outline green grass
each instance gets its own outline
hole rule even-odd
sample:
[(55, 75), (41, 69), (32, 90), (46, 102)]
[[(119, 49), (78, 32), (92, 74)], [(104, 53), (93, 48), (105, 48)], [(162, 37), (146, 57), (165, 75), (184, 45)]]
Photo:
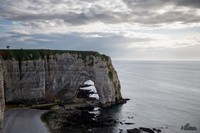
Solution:
[(101, 57), (102, 59), (108, 61), (109, 60), (109, 56), (108, 56), (104, 54), (102, 54)]
[(99, 52), (91, 51), (78, 51), (62, 50), (50, 50), (34, 49), (9, 49), (7, 50), (0, 50), (0, 55), (3, 59), (4, 60), (10, 60), (14, 58), (14, 59), (22, 61), (27, 60), (36, 60), (40, 58), (42, 59), (46, 56), (48, 59), (49, 57), (49, 55), (59, 54), (68, 53), (72, 54), (76, 54), (80, 55), (78, 57), (84, 60), (85, 60), (87, 56), (91, 55), (99, 57), (103, 58), (101, 59), (106, 61), (110, 58), (109, 57), (103, 54), (97, 53)]
[(113, 78), (113, 74), (110, 70), (108, 73), (108, 77), (112, 80)]

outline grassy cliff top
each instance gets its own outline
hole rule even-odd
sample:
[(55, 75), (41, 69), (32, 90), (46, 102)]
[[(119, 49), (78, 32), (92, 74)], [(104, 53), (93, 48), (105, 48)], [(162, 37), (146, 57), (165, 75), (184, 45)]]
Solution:
[(103, 54), (97, 53), (99, 52), (91, 51), (78, 51), (62, 50), (51, 50), (35, 49), (9, 49), (5, 50), (0, 50), (0, 55), (4, 61), (5, 60), (13, 59), (13, 58), (17, 60), (36, 60), (40, 58), (42, 59), (46, 56), (48, 59), (49, 55), (59, 54), (68, 53), (72, 54), (76, 54), (80, 55), (82, 59), (84, 59), (88, 56), (92, 55), (95, 56), (100, 57), (104, 60), (108, 60), (109, 58), (109, 57)]

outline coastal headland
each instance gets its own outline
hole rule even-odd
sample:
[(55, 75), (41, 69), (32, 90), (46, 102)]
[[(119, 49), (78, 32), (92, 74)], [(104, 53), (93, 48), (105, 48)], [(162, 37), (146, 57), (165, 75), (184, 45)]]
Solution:
[[(110, 57), (97, 52), (89, 51), (75, 51), (53, 50), (23, 50), (25, 49), (15, 50), (10, 49), (8, 50), (0, 50), (0, 82), (0, 99), (1, 103), (0, 110), (0, 127), (2, 128), (3, 115), (4, 111), (4, 106), (7, 109), (14, 107), (28, 107), (33, 108), (48, 109), (55, 108), (59, 109), (68, 107), (71, 108), (74, 106), (82, 107), (89, 106), (95, 107), (96, 106), (103, 107), (107, 107), (125, 102), (126, 100), (123, 99), (121, 93), (121, 86), (118, 77), (117, 73), (114, 68), (111, 61)], [(80, 87), (84, 86), (84, 82), (88, 80), (93, 81), (99, 97), (99, 99), (94, 101), (86, 99), (85, 97), (79, 97), (76, 95), (80, 94)]]

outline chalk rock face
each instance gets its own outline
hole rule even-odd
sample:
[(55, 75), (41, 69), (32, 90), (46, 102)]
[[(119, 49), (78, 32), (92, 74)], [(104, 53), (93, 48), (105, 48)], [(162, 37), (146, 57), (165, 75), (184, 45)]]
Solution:
[(3, 122), (3, 118), (4, 106), (4, 95), (3, 80), (2, 67), (2, 63), (0, 60), (0, 133), (2, 133)]
[(25, 100), (38, 99), (42, 97), (45, 91), (45, 76), (44, 61), (40, 59), (36, 60), (33, 61), (33, 60), (22, 61), (20, 62), (14, 59), (12, 60), (4, 60), (3, 63), (3, 72), (4, 82), (5, 94), (5, 98), (6, 102), (17, 102)]
[(80, 87), (86, 81), (91, 79), (94, 83), (96, 88), (99, 95), (99, 99), (101, 104), (105, 106), (109, 106), (121, 100), (122, 98), (120, 90), (120, 83), (116, 72), (112, 64), (110, 57), (100, 54), (96, 52), (87, 52), (63, 51), (37, 50), (37, 55), (35, 50), (34, 52), (26, 50), (17, 50), (18, 54), (15, 56), (13, 56), (12, 52), (16, 53), (15, 49), (8, 54), (5, 53), (9, 52), (5, 50), (0, 53), (2, 57), (2, 62), (3, 76), (1, 75), (4, 79), (5, 101), (6, 103), (11, 102), (18, 102), (22, 101), (29, 102), (34, 101), (36, 102), (42, 99), (49, 97), (61, 100), (68, 101), (76, 99), (77, 92)]

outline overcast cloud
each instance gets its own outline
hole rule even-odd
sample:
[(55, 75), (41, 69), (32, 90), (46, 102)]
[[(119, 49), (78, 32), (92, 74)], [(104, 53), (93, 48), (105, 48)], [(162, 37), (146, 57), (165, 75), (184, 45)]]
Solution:
[(90, 0), (0, 0), (0, 48), (5, 48), (8, 44), (13, 48), (63, 49), (76, 50), (94, 50), (109, 55), (115, 59), (200, 59), (200, 0), (100, 0), (96, 1)]

